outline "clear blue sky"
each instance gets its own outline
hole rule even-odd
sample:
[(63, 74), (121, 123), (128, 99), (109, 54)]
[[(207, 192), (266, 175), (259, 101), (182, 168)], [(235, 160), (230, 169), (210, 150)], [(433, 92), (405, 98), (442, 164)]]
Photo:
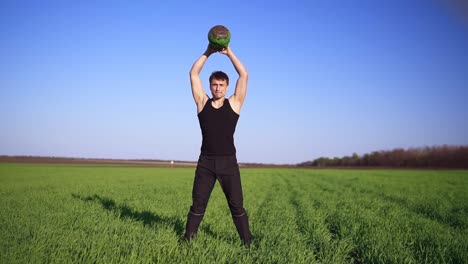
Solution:
[[(191, 93), (188, 72), (192, 64), (206, 49), (208, 29), (217, 24), (226, 25), (232, 32), (231, 47), (248, 68), (250, 75), (247, 96), (235, 134), (238, 158), (242, 162), (297, 163), (325, 156), (331, 157), (366, 153), (370, 151), (447, 144), (468, 145), (468, 19), (455, 7), (442, 0), (376, 1), (248, 1), (0, 1), (0, 155), (29, 155), (104, 158), (130, 158), (196, 160), (200, 152), (201, 134)], [(206, 64), (201, 76), (208, 92), (208, 75), (215, 70), (224, 70), (235, 80), (236, 74), (227, 57), (215, 53)], [(228, 96), (235, 90), (232, 84)]]

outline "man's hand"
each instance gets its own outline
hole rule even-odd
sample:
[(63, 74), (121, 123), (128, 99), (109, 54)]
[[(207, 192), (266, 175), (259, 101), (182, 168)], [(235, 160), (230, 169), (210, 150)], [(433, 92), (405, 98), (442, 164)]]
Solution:
[(231, 50), (229, 46), (226, 47), (219, 51), (219, 53), (229, 56), (231, 54)]
[(204, 55), (208, 56), (207, 57), (214, 53), (218, 52), (218, 50), (210, 44), (208, 44), (206, 51), (205, 50)]

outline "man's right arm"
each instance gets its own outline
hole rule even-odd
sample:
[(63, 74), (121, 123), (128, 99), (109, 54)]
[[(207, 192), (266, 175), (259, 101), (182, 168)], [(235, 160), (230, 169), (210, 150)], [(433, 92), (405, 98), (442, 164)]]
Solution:
[(194, 63), (190, 71), (190, 78), (192, 93), (195, 102), (197, 106), (197, 113), (201, 112), (208, 98), (206, 94), (203, 89), (202, 82), (200, 77), (200, 73), (204, 65), (208, 58), (214, 51), (214, 50), (208, 47), (204, 54), (199, 57)]

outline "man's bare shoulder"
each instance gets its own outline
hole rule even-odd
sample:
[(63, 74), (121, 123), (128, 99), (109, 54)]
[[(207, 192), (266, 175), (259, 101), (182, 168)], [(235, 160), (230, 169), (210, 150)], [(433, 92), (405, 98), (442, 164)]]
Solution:
[(229, 103), (234, 112), (240, 115), (240, 113), (242, 106), (243, 102), (242, 102), (235, 97), (235, 95), (231, 95), (228, 100), (229, 100)]
[(196, 102), (197, 106), (197, 114), (198, 114), (202, 111), (206, 104), (209, 100), (209, 98), (207, 94), (205, 93), (201, 101), (200, 102)]

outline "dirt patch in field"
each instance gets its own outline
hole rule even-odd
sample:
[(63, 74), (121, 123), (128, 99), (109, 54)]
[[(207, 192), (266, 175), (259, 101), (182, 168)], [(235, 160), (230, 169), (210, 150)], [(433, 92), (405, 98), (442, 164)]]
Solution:
[[(182, 161), (174, 160), (173, 164), (168, 160), (159, 160), (137, 159), (102, 159), (80, 158), (58, 157), (30, 156), (0, 156), (0, 163), (33, 163), (56, 164), (101, 164), (116, 165), (135, 166), (174, 167), (196, 167), (197, 163), (194, 161)], [(295, 168), (298, 166), (294, 165), (268, 164), (258, 163), (239, 163), (239, 167), (246, 168)]]
[(196, 166), (196, 162), (180, 161), (174, 161), (174, 164), (171, 164), (171, 161), (159, 160), (137, 160), (115, 159), (99, 159), (77, 158), (55, 157), (47, 157), (25, 156), (0, 156), (0, 162), (17, 163), (34, 163), (57, 164), (98, 164), (121, 165), (150, 166), (163, 167), (172, 167), (170, 166), (179, 167), (183, 166), (187, 167)]

